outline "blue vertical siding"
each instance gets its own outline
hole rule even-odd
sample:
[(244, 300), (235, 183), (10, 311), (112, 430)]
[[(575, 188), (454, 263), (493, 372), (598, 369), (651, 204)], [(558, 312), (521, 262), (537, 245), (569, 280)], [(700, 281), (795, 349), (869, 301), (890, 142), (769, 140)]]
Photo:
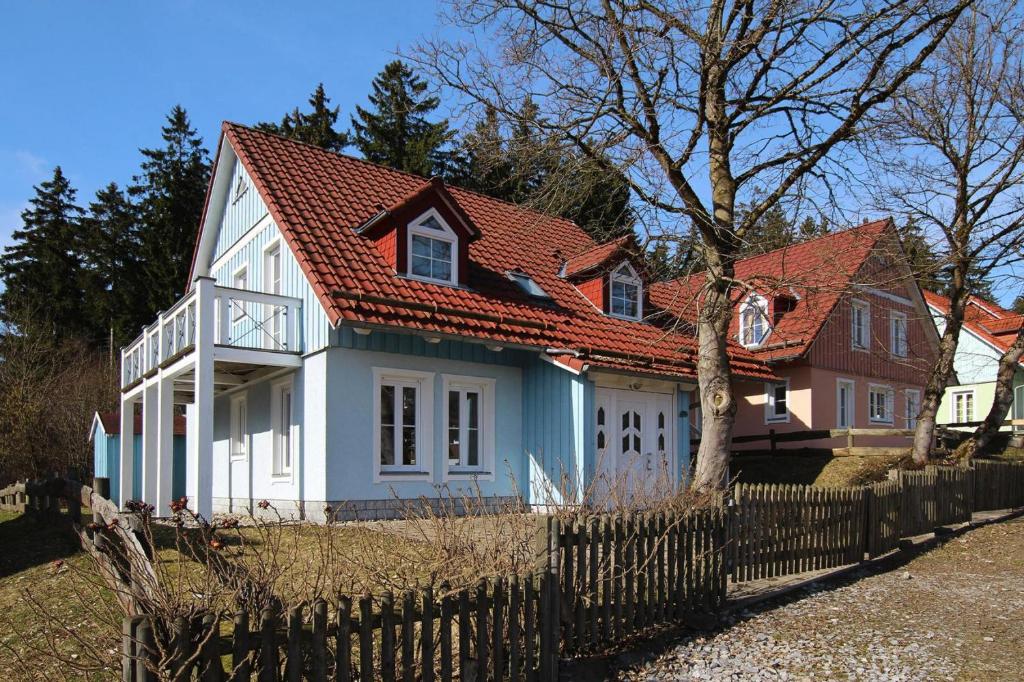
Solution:
[[(268, 214), (268, 209), (241, 163), (235, 158), (224, 212), (219, 222), (217, 238), (213, 256), (214, 261), (219, 258), (238, 241), (245, 236), (247, 232)], [(235, 190), (240, 176), (244, 179), (247, 189), (241, 197), (235, 200)]]
[[(118, 434), (107, 434), (98, 427), (93, 437), (94, 449), (94, 476), (108, 478), (110, 482), (111, 499), (120, 499), (120, 439)], [(184, 497), (186, 488), (186, 450), (187, 444), (185, 436), (176, 435), (173, 442), (172, 481), (172, 497)], [(142, 435), (137, 433), (134, 437), (133, 458), (133, 470), (139, 473), (142, 469)], [(136, 475), (133, 479), (132, 499), (142, 499), (141, 487), (142, 483), (142, 476)]]
[[(289, 248), (282, 240), (282, 275), (281, 290), (283, 295), (302, 299), (304, 352), (314, 352), (327, 346), (329, 342), (329, 324), (326, 313)], [(247, 267), (248, 289), (263, 290), (264, 274), (264, 249), (281, 236), (276, 224), (270, 223), (264, 227), (247, 235), (243, 246), (220, 264), (211, 274), (221, 286), (233, 286), (233, 275), (242, 266)]]
[(523, 441), (527, 456), (524, 460), (523, 480), (529, 481), (530, 503), (541, 504), (548, 500), (535, 498), (544, 491), (537, 486), (551, 485), (556, 493), (562, 488), (562, 476), (568, 476), (570, 486), (579, 491), (585, 487), (593, 474), (596, 455), (593, 440), (593, 424), (594, 384), (586, 378), (537, 358), (523, 367)]
[(499, 351), (491, 351), (479, 343), (471, 343), (454, 340), (443, 340), (438, 343), (427, 343), (423, 337), (410, 334), (394, 333), (375, 331), (368, 335), (356, 334), (352, 328), (342, 326), (337, 332), (335, 345), (346, 349), (394, 353), (421, 357), (513, 366), (521, 366), (533, 359), (534, 355), (523, 351), (511, 349)]
[(677, 421), (677, 458), (678, 468), (677, 479), (685, 485), (689, 484), (690, 461), (691, 457), (689, 408), (690, 404), (690, 392), (677, 389), (677, 397), (676, 402), (678, 410)]

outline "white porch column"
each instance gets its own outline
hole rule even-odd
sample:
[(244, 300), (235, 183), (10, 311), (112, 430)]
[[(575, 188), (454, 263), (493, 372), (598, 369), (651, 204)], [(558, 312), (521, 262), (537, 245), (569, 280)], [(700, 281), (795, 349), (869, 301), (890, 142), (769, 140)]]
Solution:
[(212, 515), (212, 464), (213, 442), (213, 376), (214, 366), (213, 357), (216, 328), (214, 290), (215, 280), (207, 277), (199, 277), (195, 279), (196, 305), (194, 390), (195, 405), (192, 414), (196, 425), (189, 429), (187, 472), (187, 489), (190, 507), (205, 518), (210, 519)]
[(120, 409), (120, 436), (119, 487), (119, 499), (114, 501), (123, 509), (127, 501), (131, 499), (134, 478), (140, 474), (134, 471), (134, 416), (135, 398), (126, 400), (122, 399)]
[(172, 492), (173, 460), (174, 379), (161, 376), (157, 385), (157, 424), (155, 478), (155, 495), (151, 501), (155, 507), (154, 516), (170, 516), (169, 508)]
[(149, 380), (143, 389), (142, 396), (142, 445), (141, 468), (141, 497), (146, 503), (153, 504), (155, 500), (157, 480), (156, 461), (158, 442), (158, 419), (159, 415), (158, 382)]

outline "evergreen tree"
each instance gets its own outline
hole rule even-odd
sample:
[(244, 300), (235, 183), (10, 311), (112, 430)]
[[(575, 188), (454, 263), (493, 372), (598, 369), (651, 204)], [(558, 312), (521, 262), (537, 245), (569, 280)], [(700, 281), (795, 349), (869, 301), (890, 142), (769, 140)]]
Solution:
[(83, 266), (78, 251), (78, 233), (82, 211), (75, 203), (76, 191), (63, 173), (61, 167), (57, 166), (51, 179), (35, 187), (35, 195), (30, 201), (30, 207), (21, 214), (23, 226), (12, 234), (13, 243), (0, 258), (0, 276), (5, 286), (0, 298), (0, 312), (5, 323), (16, 325), (31, 321), (35, 329), (46, 330), (55, 339), (82, 336), (95, 338), (93, 322), (84, 304), (83, 283)]
[[(797, 241), (798, 237), (792, 221), (787, 217), (783, 208), (776, 204), (764, 214), (744, 236), (740, 252), (742, 257), (752, 256), (791, 245)], [(748, 207), (741, 207), (740, 212), (745, 215), (748, 211)]]
[(307, 101), (312, 109), (309, 113), (301, 112), (298, 107), (283, 117), (280, 123), (257, 123), (258, 129), (314, 145), (333, 152), (339, 152), (352, 143), (347, 132), (335, 130), (335, 125), (339, 115), (339, 107), (329, 108), (330, 99), (326, 94), (321, 82)]
[(427, 119), (439, 107), (439, 98), (427, 95), (427, 83), (399, 59), (390, 63), (374, 78), (369, 98), (373, 111), (356, 106), (357, 116), (351, 118), (355, 145), (367, 160), (400, 170), (425, 176), (450, 176), (454, 170), (455, 157), (446, 148), (452, 136), (447, 120), (432, 122)]
[(1011, 309), (1013, 312), (1019, 315), (1024, 315), (1024, 294), (1017, 296), (1014, 300)]
[(152, 321), (151, 312), (142, 294), (148, 284), (139, 276), (143, 266), (139, 259), (139, 217), (136, 208), (116, 183), (112, 183), (98, 191), (81, 226), (82, 259), (86, 272), (86, 301), (92, 315), (113, 337), (115, 347), (122, 345), (135, 336), (141, 326)]
[(144, 159), (141, 170), (129, 192), (137, 201), (140, 217), (140, 255), (145, 268), (147, 300), (150, 314), (170, 307), (186, 288), (193, 250), (211, 171), (208, 153), (183, 107), (176, 105), (167, 117), (167, 124), (162, 128), (163, 148), (140, 149)]
[(933, 250), (923, 231), (911, 216), (900, 232), (904, 252), (912, 272), (922, 288), (934, 291), (940, 291), (945, 287), (941, 261)]

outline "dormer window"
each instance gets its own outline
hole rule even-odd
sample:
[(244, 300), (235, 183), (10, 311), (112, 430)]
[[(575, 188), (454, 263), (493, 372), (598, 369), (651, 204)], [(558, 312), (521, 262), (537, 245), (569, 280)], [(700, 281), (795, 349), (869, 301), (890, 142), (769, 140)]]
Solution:
[(610, 290), (609, 313), (613, 316), (631, 320), (639, 320), (642, 315), (642, 282), (633, 267), (628, 262), (621, 265), (610, 274)]
[(451, 284), (458, 283), (457, 236), (436, 210), (431, 209), (409, 224), (408, 256), (409, 276), (427, 281)]
[(771, 330), (767, 313), (767, 300), (763, 297), (752, 293), (743, 303), (740, 310), (740, 324), (739, 337), (742, 345), (748, 347), (759, 346), (764, 342)]

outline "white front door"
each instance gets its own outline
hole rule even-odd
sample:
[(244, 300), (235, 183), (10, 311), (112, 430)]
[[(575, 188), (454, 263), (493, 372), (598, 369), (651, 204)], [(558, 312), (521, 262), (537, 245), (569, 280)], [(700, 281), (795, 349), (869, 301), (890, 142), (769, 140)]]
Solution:
[(595, 428), (597, 461), (596, 470), (598, 479), (594, 488), (594, 501), (596, 505), (606, 506), (638, 500), (644, 497), (667, 492), (675, 487), (674, 470), (674, 439), (673, 396), (669, 394), (598, 388), (596, 392), (596, 411)]

